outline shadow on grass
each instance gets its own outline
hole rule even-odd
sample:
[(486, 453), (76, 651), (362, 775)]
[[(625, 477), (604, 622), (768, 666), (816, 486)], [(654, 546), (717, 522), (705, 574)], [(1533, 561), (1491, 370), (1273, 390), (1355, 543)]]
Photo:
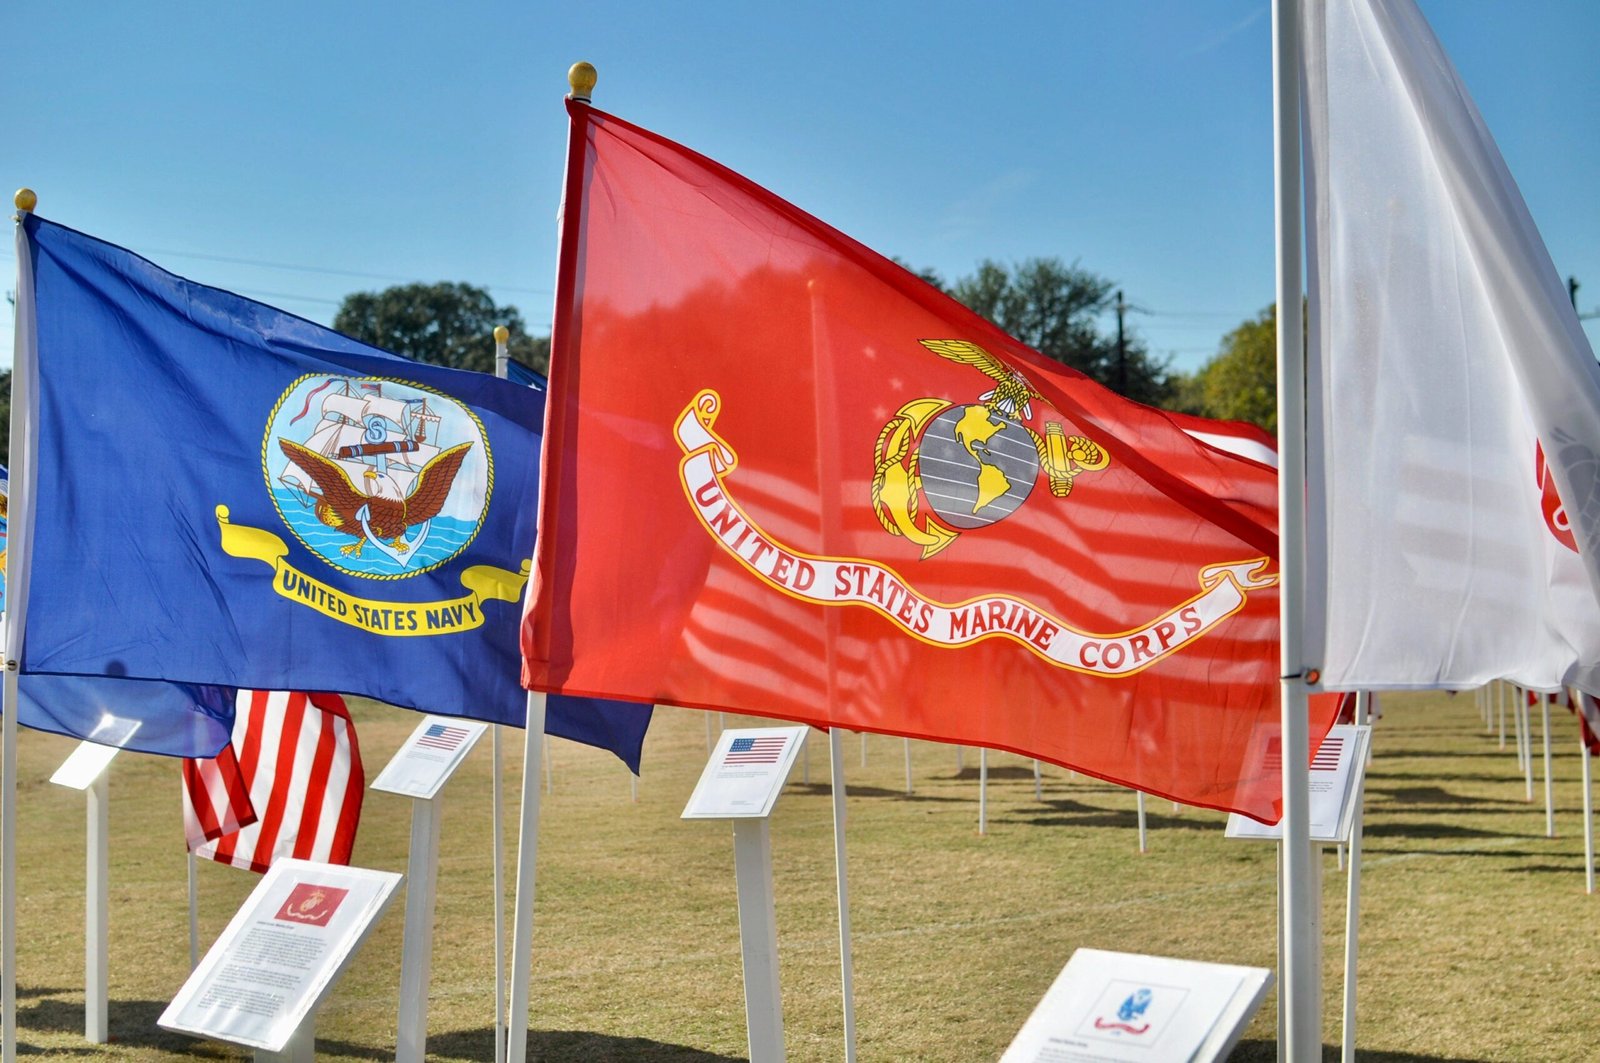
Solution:
[[(1100, 828), (1126, 830), (1137, 830), (1138, 820), (1136, 809), (1122, 810), (1109, 810), (1068, 801), (1045, 801), (1050, 813), (1030, 816), (990, 817), (996, 823), (1050, 827)], [(1195, 817), (1163, 815), (1147, 811), (1146, 824), (1149, 831), (1167, 830), (1214, 831), (1219, 830), (1216, 821)]]
[[(639, 1060), (668, 1063), (741, 1063), (746, 1057), (724, 1055), (682, 1045), (664, 1043), (643, 1038), (622, 1037), (579, 1030), (535, 1030), (529, 1030), (528, 1042), (529, 1056), (544, 1063), (632, 1063)], [(489, 1028), (449, 1032), (429, 1037), (426, 1056), (430, 1059), (484, 1060), (493, 1057), (494, 1032)]]
[[(645, 1059), (667, 1063), (735, 1063), (744, 1057), (727, 1056), (687, 1046), (579, 1030), (530, 1030), (528, 1040), (530, 1056), (546, 1063), (630, 1061)], [(111, 1000), (109, 1004), (109, 1037), (115, 1045), (156, 1049), (167, 1055), (199, 1059), (232, 1058), (238, 1049), (218, 1042), (192, 1038), (161, 1029), (156, 1023), (167, 1002)], [(41, 999), (35, 1004), (19, 1009), (18, 1018), (23, 1039), (30, 1029), (58, 1034), (82, 1034), (85, 1010), (78, 1000)], [(428, 1059), (482, 1060), (494, 1057), (495, 1035), (492, 1027), (437, 1033), (427, 1039)], [(394, 1059), (392, 1044), (371, 1045), (318, 1036), (316, 1054), (377, 1061)], [(62, 1056), (101, 1056), (105, 1050), (93, 1045), (41, 1048), (19, 1042), (19, 1054)], [(19, 995), (73, 992), (68, 990), (19, 990)]]
[(1439, 786), (1418, 786), (1384, 787), (1368, 785), (1368, 795), (1410, 806), (1421, 805), (1436, 805), (1441, 812), (1456, 812), (1467, 806), (1478, 807), (1488, 806), (1495, 809), (1502, 809), (1526, 803), (1500, 798), (1475, 797), (1453, 793)]
[[(1405, 1052), (1377, 1051), (1362, 1049), (1358, 1047), (1358, 1058), (1365, 1063), (1486, 1063), (1480, 1057), (1468, 1057), (1427, 1055)], [(1240, 1042), (1229, 1057), (1230, 1063), (1263, 1063), (1277, 1060), (1276, 1043), (1268, 1040), (1248, 1039)], [(1322, 1056), (1323, 1063), (1337, 1063), (1341, 1058), (1341, 1049), (1335, 1045), (1324, 1045)]]
[[(971, 798), (941, 796), (915, 792), (908, 794), (903, 790), (854, 784), (846, 782), (846, 795), (851, 798), (895, 798), (906, 801), (944, 803), (969, 803), (976, 800), (975, 796)], [(832, 789), (829, 783), (801, 783), (789, 782), (787, 790), (814, 796), (831, 795)]]
[(1363, 832), (1366, 837), (1398, 837), (1424, 839), (1480, 838), (1522, 838), (1528, 836), (1518, 832), (1503, 832), (1446, 823), (1397, 821), (1393, 822), (1363, 823)]
[[(1512, 785), (1519, 784), (1524, 780), (1521, 773), (1498, 774), (1488, 773), (1451, 773), (1450, 777), (1453, 782), (1475, 782), (1500, 785)], [(1409, 780), (1437, 781), (1438, 773), (1422, 771), (1414, 772), (1387, 770), (1377, 770), (1375, 766), (1367, 775), (1369, 786), (1374, 782)]]

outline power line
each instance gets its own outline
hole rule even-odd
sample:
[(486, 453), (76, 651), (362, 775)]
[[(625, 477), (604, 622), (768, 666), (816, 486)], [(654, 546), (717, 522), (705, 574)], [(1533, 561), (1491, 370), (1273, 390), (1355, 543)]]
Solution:
[[(149, 253), (176, 257), (285, 270), (289, 271), (408, 283), (418, 283), (417, 277), (278, 262), (241, 257), (182, 251), (173, 249), (151, 248)], [(488, 287), (502, 291), (544, 295), (552, 294), (550, 290), (491, 283)]]

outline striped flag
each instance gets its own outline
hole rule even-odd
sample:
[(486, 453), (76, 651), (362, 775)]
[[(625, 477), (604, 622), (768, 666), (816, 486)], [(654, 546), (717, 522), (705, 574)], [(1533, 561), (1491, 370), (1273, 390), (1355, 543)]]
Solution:
[(1330, 734), (1318, 748), (1311, 762), (1310, 770), (1317, 771), (1333, 772), (1338, 770), (1344, 739)]
[(436, 723), (427, 727), (417, 742), (417, 746), (447, 751), (452, 751), (459, 747), (471, 732), (466, 728)]
[(214, 759), (184, 761), (184, 818), (188, 847), (195, 855), (263, 873), (279, 855), (347, 865), (353, 847), (365, 785), (356, 733), (343, 699), (335, 695), (240, 690), (231, 744)]
[(744, 737), (734, 739), (724, 760), (725, 765), (777, 763), (782, 753), (787, 739), (783, 735), (770, 737)]

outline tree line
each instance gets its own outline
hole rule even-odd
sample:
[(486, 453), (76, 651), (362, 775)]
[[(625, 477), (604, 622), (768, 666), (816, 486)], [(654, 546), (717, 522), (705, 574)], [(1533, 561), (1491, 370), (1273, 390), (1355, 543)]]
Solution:
[[(982, 260), (973, 273), (948, 282), (935, 271), (900, 264), (931, 285), (948, 294), (1029, 347), (1140, 403), (1206, 417), (1252, 422), (1272, 432), (1276, 428), (1275, 313), (1271, 306), (1222, 337), (1217, 354), (1193, 373), (1180, 372), (1152, 352), (1136, 331), (1106, 325), (1119, 295), (1114, 282), (1074, 263), (1043, 256), (1010, 265)], [(493, 327), (508, 326), (510, 355), (544, 374), (548, 363), (548, 337), (531, 337), (517, 308), (496, 305), (487, 290), (463, 283), (406, 284), (377, 292), (355, 293), (344, 298), (332, 327), (358, 339), (415, 359), (445, 366), (493, 372)]]
[[(984, 259), (971, 274), (948, 282), (936, 272), (900, 264), (1037, 351), (1140, 403), (1206, 417), (1252, 422), (1272, 432), (1276, 429), (1275, 308), (1269, 307), (1224, 336), (1215, 355), (1194, 373), (1182, 373), (1151, 352), (1136, 331), (1125, 330), (1119, 343), (1115, 328), (1105, 325), (1118, 297), (1115, 282), (1082, 267), (1051, 256), (1008, 265)], [(494, 327), (507, 326), (509, 356), (544, 374), (548, 367), (549, 337), (531, 335), (517, 307), (496, 304), (487, 289), (460, 282), (403, 284), (379, 291), (350, 293), (343, 299), (331, 323), (336, 330), (384, 349), (427, 363), (485, 372), (494, 372)], [(0, 426), (9, 425), (10, 371), (0, 373)], [(9, 464), (8, 434), (0, 429), (0, 464)]]

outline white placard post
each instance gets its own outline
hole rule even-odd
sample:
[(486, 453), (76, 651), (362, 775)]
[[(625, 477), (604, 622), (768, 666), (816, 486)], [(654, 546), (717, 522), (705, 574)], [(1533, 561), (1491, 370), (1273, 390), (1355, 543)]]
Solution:
[[(1371, 732), (1370, 725), (1339, 725), (1332, 728), (1314, 756), (1310, 771), (1310, 840), (1319, 852), (1313, 863), (1314, 896), (1319, 902), (1314, 913), (1317, 937), (1320, 942), (1320, 906), (1322, 870), (1319, 847), (1324, 844), (1349, 845), (1345, 964), (1347, 983), (1343, 1004), (1343, 1042), (1346, 1062), (1353, 1059), (1355, 1019), (1354, 975), (1356, 959), (1356, 931), (1359, 921), (1359, 895), (1361, 866), (1360, 827), (1363, 789)], [(1235, 838), (1281, 840), (1281, 825), (1265, 825), (1234, 812), (1228, 819), (1225, 836)], [(1277, 754), (1270, 737), (1261, 755), (1266, 761)], [(1372, 695), (1364, 692), (1358, 695), (1358, 708)], [(1283, 1039), (1280, 1020), (1280, 1044)]]
[(805, 738), (805, 726), (723, 730), (681, 817), (685, 819), (729, 819), (733, 821), (735, 867), (743, 967), (750, 1063), (779, 1063), (785, 1058), (783, 1036), (769, 824), (768, 818)]
[(1226, 1058), (1238, 1041), (1272, 983), (1272, 972), (1262, 969), (1079, 948), (1075, 952), (1001, 1058), (1001, 1063), (1115, 1063), (1131, 1061), (1177, 1060), (1205, 1063)]
[(51, 777), (50, 782), (84, 792), (87, 798), (85, 928), (85, 1038), (92, 1043), (105, 1044), (108, 1039), (108, 921), (109, 859), (108, 826), (109, 810), (107, 768), (120, 749), (84, 740), (79, 744)]
[(372, 784), (370, 788), (412, 798), (412, 819), (396, 1052), (397, 1063), (420, 1063), (425, 1058), (430, 972), (443, 787), (488, 727), (487, 723), (466, 719), (425, 716)]
[(277, 859), (157, 1021), (163, 1028), (255, 1048), (255, 1059), (299, 1063), (312, 1061), (315, 1011), (390, 903), (403, 875), (294, 859)]

